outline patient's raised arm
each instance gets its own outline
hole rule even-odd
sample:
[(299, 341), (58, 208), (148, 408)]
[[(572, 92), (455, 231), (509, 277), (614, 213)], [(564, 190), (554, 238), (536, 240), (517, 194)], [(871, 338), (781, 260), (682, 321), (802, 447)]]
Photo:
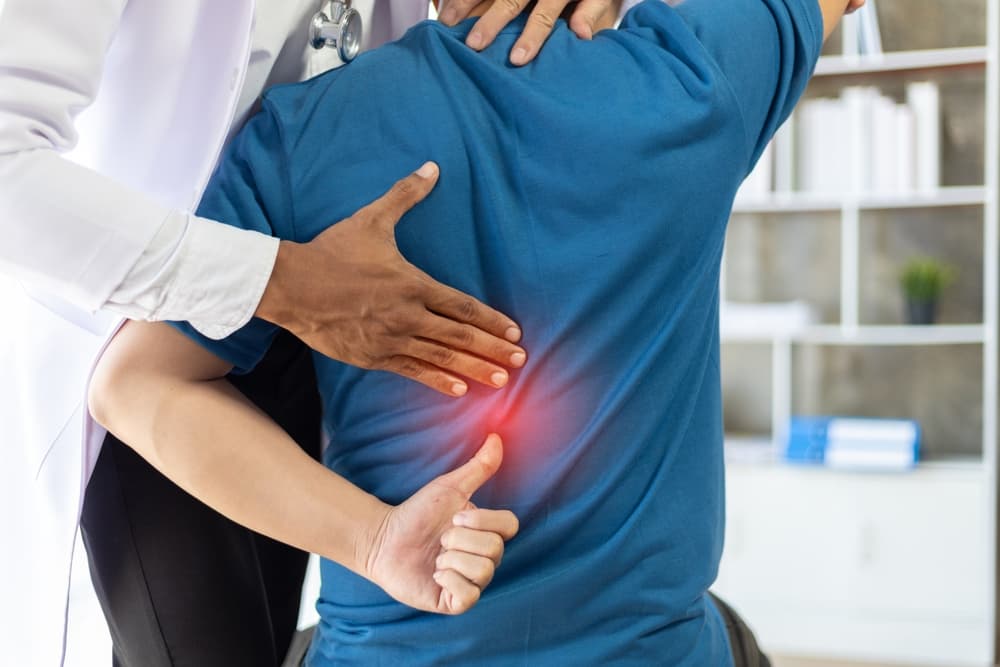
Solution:
[(503, 543), (517, 534), (517, 520), (511, 512), (476, 509), (469, 501), (472, 494), (498, 470), (503, 455), (499, 436), (491, 435), (475, 457), (462, 467), (432, 481), (400, 506), (390, 506), (309, 458), (292, 439), (225, 380), (229, 365), (168, 325), (131, 322), (113, 340), (94, 374), (89, 400), (92, 415), (175, 483), (228, 518), (266, 535), (330, 559), (373, 581), (400, 602), (427, 611), (454, 614), (470, 609), (502, 559)]

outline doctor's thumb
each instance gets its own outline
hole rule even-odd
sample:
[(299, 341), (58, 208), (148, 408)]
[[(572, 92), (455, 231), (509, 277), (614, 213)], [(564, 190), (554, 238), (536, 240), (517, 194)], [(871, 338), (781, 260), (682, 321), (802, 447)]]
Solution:
[(416, 171), (395, 183), (392, 188), (381, 197), (366, 208), (373, 216), (375, 222), (380, 226), (394, 227), (402, 217), (406, 213), (425, 198), (434, 188), (437, 182), (439, 174), (439, 167), (434, 162), (427, 162)]
[(496, 434), (490, 434), (475, 456), (462, 466), (439, 478), (440, 482), (457, 489), (462, 493), (470, 497), (499, 470), (503, 457), (503, 447), (501, 437)]

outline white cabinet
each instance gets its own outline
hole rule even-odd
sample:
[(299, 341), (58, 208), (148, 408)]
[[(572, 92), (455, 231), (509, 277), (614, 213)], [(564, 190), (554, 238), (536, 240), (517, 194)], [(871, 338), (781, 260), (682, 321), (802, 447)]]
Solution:
[(988, 481), (978, 464), (925, 467), (904, 475), (860, 474), (768, 464), (730, 464), (727, 475), (727, 525), (725, 553), (715, 590), (747, 617), (766, 650), (783, 653), (946, 665), (992, 665), (992, 586), (983, 573), (991, 571), (988, 524), (993, 520), (986, 503)]

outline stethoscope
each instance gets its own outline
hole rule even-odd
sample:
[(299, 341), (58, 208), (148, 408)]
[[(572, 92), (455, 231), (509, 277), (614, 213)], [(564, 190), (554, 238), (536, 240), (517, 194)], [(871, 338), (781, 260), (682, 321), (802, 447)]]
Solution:
[[(332, 47), (337, 49), (342, 62), (347, 63), (356, 57), (360, 49), (362, 39), (363, 25), (360, 14), (351, 7), (351, 0), (323, 0), (320, 10), (314, 15), (310, 28), (310, 43), (314, 49), (321, 49), (325, 47)], [(329, 14), (323, 10), (329, 4)]]

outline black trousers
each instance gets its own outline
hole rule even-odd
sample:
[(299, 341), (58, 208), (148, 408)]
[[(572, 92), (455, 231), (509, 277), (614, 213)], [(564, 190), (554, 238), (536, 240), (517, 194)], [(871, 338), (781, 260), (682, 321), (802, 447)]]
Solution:
[[(86, 494), (81, 525), (95, 588), (111, 631), (114, 649), (113, 665), (124, 667), (275, 667), (281, 664), (295, 632), (307, 554), (245, 529), (202, 504), (161, 475), (126, 445), (108, 435)], [(306, 347), (289, 334), (281, 334), (266, 358), (251, 375), (230, 378), (233, 384), (273, 418), (312, 456), (320, 457), (320, 407), (311, 357)]]

